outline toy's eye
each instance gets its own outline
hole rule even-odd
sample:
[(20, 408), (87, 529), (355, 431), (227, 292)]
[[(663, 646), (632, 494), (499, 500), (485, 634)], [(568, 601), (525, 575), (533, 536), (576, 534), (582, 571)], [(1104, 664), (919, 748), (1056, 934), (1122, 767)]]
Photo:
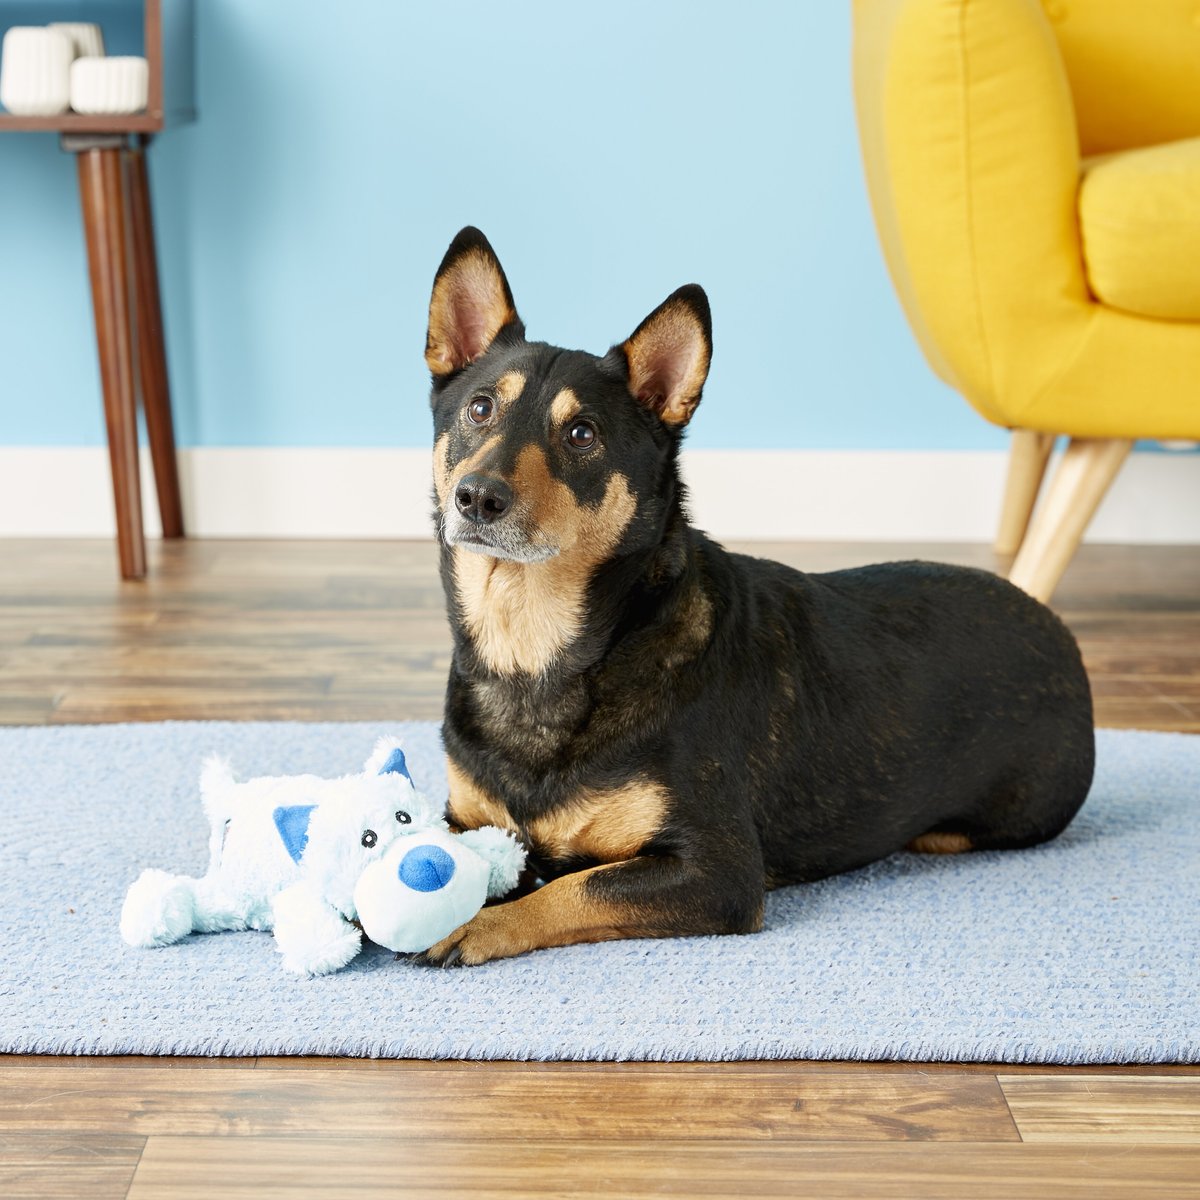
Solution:
[(376, 832), (370, 829), (364, 831), (361, 840), (362, 847), (372, 848), (377, 844), (378, 838)]
[(589, 449), (594, 445), (596, 438), (596, 428), (588, 421), (577, 421), (570, 428), (567, 435), (568, 442), (574, 449), (585, 450)]
[(491, 417), (494, 410), (494, 401), (488, 396), (477, 396), (469, 404), (467, 410), (468, 419), (474, 424), (485, 424)]
[(396, 822), (406, 826), (412, 822), (412, 817), (407, 811), (400, 810), (395, 813)]

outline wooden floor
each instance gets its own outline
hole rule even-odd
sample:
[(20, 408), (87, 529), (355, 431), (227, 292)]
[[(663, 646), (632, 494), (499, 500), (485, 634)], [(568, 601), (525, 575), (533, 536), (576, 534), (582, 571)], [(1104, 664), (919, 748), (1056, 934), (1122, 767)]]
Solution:
[[(283, 1060), (83, 1059), (0, 1057), (0, 1197), (453, 1197), (680, 1196), (947, 1197), (1200, 1197), (1200, 1068), (1017, 1069), (1000, 1066), (770, 1062), (727, 1064), (506, 1064)], [(438, 716), (449, 648), (432, 549), (425, 544), (196, 542), (151, 546), (151, 576), (145, 583), (119, 584), (107, 542), (0, 542), (0, 721), (14, 723), (217, 718), (356, 719)], [(1200, 549), (1085, 547), (1054, 602), (1081, 641), (1102, 725), (1200, 731)], [(993, 567), (982, 547), (771, 545), (756, 550), (813, 571), (885, 558), (922, 556)]]

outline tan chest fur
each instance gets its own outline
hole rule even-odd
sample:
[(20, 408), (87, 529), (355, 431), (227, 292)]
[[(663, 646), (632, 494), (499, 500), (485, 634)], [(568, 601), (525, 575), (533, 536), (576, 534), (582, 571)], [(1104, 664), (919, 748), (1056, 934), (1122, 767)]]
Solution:
[(642, 846), (662, 829), (667, 816), (669, 798), (665, 789), (650, 780), (638, 779), (614, 789), (583, 789), (552, 812), (531, 822), (524, 828), (519, 827), (503, 803), (475, 784), (453, 761), (448, 761), (451, 820), (464, 829), (490, 824), (513, 830), (531, 843), (534, 850), (552, 858), (589, 858), (605, 864), (633, 858)]

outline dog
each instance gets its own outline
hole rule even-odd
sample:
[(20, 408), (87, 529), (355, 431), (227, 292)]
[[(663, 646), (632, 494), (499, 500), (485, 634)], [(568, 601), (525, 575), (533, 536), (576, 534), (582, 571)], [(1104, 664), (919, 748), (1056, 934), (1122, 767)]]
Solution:
[(454, 238), (433, 280), (425, 358), (432, 375), (435, 516), (453, 645), (443, 728), (449, 784), (448, 818), (458, 830), (494, 824), (514, 831), (529, 848), (534, 888), (484, 910), (421, 956), (427, 964), (472, 965), (545, 947), (623, 938), (752, 933), (761, 928), (766, 890), (850, 871), (903, 849), (939, 853), (1033, 846), (1059, 834), (1084, 802), (1094, 771), (1094, 729), (1088, 680), (1073, 636), (1049, 609), (990, 572), (924, 562), (899, 562), (815, 575), (725, 550), (689, 524), (677, 462), (682, 435), (702, 396), (712, 349), (710, 308), (699, 285), (680, 287), (603, 357), (528, 340), (500, 261), (482, 232), (468, 226)]

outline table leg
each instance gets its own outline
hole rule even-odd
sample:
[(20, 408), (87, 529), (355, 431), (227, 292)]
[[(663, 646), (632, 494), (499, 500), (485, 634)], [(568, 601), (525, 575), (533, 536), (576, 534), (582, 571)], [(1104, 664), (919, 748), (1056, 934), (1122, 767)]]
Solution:
[(138, 438), (125, 206), (120, 142), (114, 145), (102, 144), (76, 150), (82, 210), (89, 264), (103, 397), (114, 489), (120, 569), (123, 579), (140, 579), (147, 573), (139, 475)]
[(165, 538), (183, 537), (184, 532), (161, 309), (154, 229), (145, 152), (143, 143), (126, 151), (136, 303), (136, 322), (139, 368), (143, 408), (154, 471), (163, 534)]

